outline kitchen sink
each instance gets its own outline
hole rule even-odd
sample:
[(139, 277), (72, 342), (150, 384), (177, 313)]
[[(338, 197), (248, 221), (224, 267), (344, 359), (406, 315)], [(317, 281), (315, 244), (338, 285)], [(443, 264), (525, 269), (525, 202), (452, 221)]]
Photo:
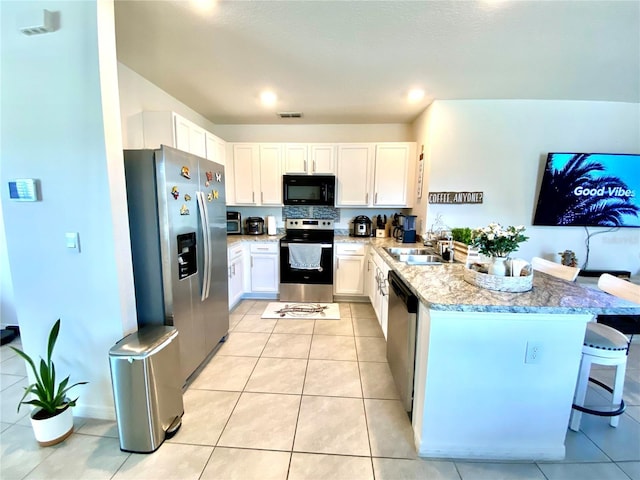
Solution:
[(420, 248), (398, 247), (386, 247), (385, 249), (389, 254), (393, 256), (400, 255), (421, 255), (432, 254), (434, 251), (426, 248)]
[(412, 265), (437, 265), (442, 263), (442, 258), (438, 255), (433, 255), (433, 250), (425, 248), (392, 247), (388, 247), (384, 249), (394, 258), (399, 261)]
[(437, 265), (442, 264), (442, 260), (440, 256), (434, 255), (428, 254), (430, 255), (407, 255), (405, 260), (400, 260), (405, 262), (410, 265)]

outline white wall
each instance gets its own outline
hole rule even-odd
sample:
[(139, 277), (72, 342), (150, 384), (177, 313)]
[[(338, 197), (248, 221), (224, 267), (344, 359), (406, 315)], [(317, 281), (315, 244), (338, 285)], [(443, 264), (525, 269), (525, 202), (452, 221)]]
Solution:
[[(413, 125), (418, 146), (425, 143), (428, 160), (428, 191), (484, 191), (484, 203), (479, 205), (427, 205), (426, 194), (415, 210), (426, 218), (425, 227), (429, 228), (438, 213), (450, 227), (478, 227), (494, 221), (507, 225), (525, 224), (529, 238), (516, 254), (526, 259), (536, 255), (559, 261), (557, 253), (566, 249), (575, 251), (580, 265), (585, 259), (585, 230), (580, 227), (531, 227), (546, 153), (554, 151), (640, 153), (640, 108), (637, 104), (601, 102), (505, 100), (485, 101), (435, 101)], [(640, 230), (628, 228), (592, 237), (588, 269), (626, 269), (637, 275), (640, 271)], [(589, 228), (594, 233), (605, 229)]]
[[(124, 182), (115, 63), (115, 42), (112, 1), (85, 1), (1, 2), (1, 117), (1, 185), (14, 178), (36, 178), (41, 182), (42, 200), (34, 203), (9, 201), (6, 187), (1, 189), (8, 255), (12, 276), (16, 308), (24, 349), (32, 355), (46, 355), (46, 336), (55, 320), (63, 319), (55, 356), (59, 376), (70, 374), (73, 382), (86, 380), (90, 383), (75, 390), (80, 399), (75, 413), (91, 417), (115, 418), (107, 352), (116, 341), (137, 328)], [(28, 37), (17, 31), (24, 19), (40, 19), (44, 8), (60, 12), (61, 29), (53, 33)], [(65, 248), (65, 232), (79, 232), (81, 253)]]
[(412, 141), (412, 130), (410, 125), (402, 124), (315, 125), (215, 125), (192, 109), (176, 99), (122, 63), (118, 63), (118, 79), (120, 91), (120, 105), (123, 130), (123, 143), (126, 148), (141, 148), (143, 144), (141, 134), (140, 113), (144, 111), (172, 111), (177, 113), (228, 142), (375, 142)]
[(6, 237), (4, 227), (4, 221), (2, 213), (2, 202), (0, 198), (0, 327), (3, 328), (10, 325), (18, 325), (17, 316), (15, 310), (13, 287), (6, 243)]
[(289, 125), (215, 125), (211, 131), (227, 142), (317, 142), (321, 143), (328, 142), (344, 143), (353, 142), (392, 142), (413, 141), (411, 126), (407, 124), (355, 124), (297, 125), (293, 124)]
[(143, 148), (141, 112), (148, 111), (171, 111), (177, 113), (208, 131), (213, 132), (214, 125), (204, 117), (170, 95), (122, 63), (118, 63), (118, 77), (123, 140), (124, 148), (129, 149)]

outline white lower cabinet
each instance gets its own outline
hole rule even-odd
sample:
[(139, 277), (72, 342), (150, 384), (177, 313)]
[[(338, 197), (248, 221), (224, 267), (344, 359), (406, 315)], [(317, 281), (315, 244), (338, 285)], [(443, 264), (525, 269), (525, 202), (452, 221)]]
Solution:
[(339, 295), (364, 295), (365, 291), (364, 284), (364, 275), (365, 256), (368, 245), (355, 243), (336, 243), (335, 247), (334, 278), (334, 294)]
[(279, 288), (279, 244), (276, 242), (252, 242), (250, 246), (250, 281), (252, 293), (277, 293)]
[(228, 287), (229, 309), (231, 310), (240, 300), (244, 292), (244, 246), (240, 243), (231, 246), (228, 250)]
[(367, 266), (369, 270), (367, 273), (369, 278), (369, 297), (383, 332), (386, 340), (387, 335), (388, 319), (388, 296), (389, 292), (388, 275), (390, 268), (375, 251), (371, 249)]

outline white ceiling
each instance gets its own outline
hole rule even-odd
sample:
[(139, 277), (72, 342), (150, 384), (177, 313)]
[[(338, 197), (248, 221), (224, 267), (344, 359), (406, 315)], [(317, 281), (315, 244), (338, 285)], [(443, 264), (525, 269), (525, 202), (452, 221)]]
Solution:
[[(352, 1), (221, 1), (207, 14), (199, 13), (190, 1), (146, 1), (115, 0), (116, 35), (119, 60), (216, 124), (369, 123), (409, 123), (434, 99), (535, 99), (640, 102), (640, 1), (605, 0), (535, 1), (512, 0)], [(276, 106), (266, 109), (259, 104), (259, 93), (271, 87), (280, 97)], [(419, 104), (409, 105), (405, 99), (409, 88), (424, 87), (427, 96)], [(279, 119), (275, 111), (302, 111), (303, 119)]]

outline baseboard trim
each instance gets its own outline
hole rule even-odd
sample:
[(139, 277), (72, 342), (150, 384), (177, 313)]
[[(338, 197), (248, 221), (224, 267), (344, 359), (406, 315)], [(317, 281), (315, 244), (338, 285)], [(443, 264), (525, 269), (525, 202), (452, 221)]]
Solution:
[(116, 419), (115, 411), (115, 407), (96, 406), (82, 405), (78, 405), (75, 407), (73, 407), (73, 412), (74, 416), (88, 418), (104, 420), (108, 420), (115, 421)]
[(519, 448), (512, 445), (501, 448), (484, 448), (481, 446), (439, 446), (431, 444), (428, 446), (422, 446), (418, 451), (419, 457), (456, 459), (475, 460), (497, 460), (520, 461), (552, 461), (563, 460), (565, 457), (565, 446), (532, 448)]

